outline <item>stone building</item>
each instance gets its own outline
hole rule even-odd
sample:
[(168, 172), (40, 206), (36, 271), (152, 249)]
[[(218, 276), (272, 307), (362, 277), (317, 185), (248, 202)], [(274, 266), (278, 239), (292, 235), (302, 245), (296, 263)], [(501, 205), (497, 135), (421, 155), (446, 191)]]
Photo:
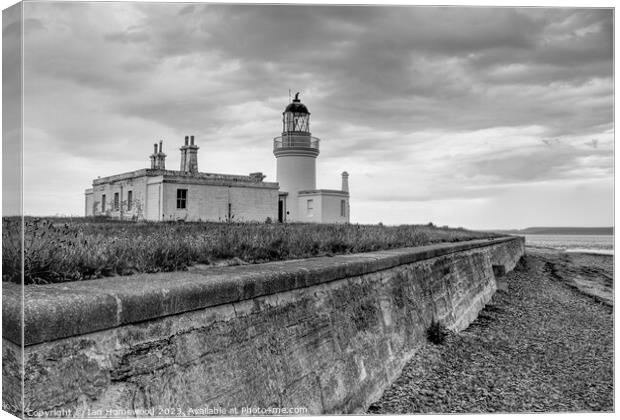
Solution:
[(265, 176), (260, 172), (243, 175), (233, 175), (198, 172), (198, 147), (194, 141), (194, 136), (185, 136), (185, 142), (181, 149), (180, 170), (166, 170), (165, 165), (166, 156), (163, 152), (163, 142), (154, 145), (154, 150), (150, 158), (151, 168), (95, 179), (91, 188), (85, 191), (85, 216), (106, 215), (120, 219), (161, 221), (174, 220), (199, 221), (256, 221), (277, 220), (283, 222), (345, 223), (349, 221), (348, 173), (342, 172), (342, 190), (316, 189), (316, 159), (319, 154), (319, 139), (312, 136), (309, 130), (310, 112), (300, 101), (297, 94), (294, 100), (288, 105), (283, 113), (283, 134), (273, 140), (273, 151), (277, 161), (277, 182), (264, 182)]

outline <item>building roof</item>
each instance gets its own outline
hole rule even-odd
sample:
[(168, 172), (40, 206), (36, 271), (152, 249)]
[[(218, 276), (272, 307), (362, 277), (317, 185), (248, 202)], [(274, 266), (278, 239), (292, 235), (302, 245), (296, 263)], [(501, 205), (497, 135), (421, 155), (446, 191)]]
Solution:
[(264, 182), (262, 173), (256, 173), (248, 175), (241, 175), (223, 174), (199, 172), (195, 173), (179, 171), (158, 169), (141, 169), (135, 171), (99, 178), (93, 180), (93, 186), (116, 182), (123, 180), (147, 176), (148, 177), (162, 176), (163, 182), (178, 182), (208, 184), (217, 185), (224, 184), (228, 185), (232, 184), (249, 186), (252, 185), (277, 189), (280, 185), (276, 182)]
[(307, 108), (298, 98), (299, 93), (300, 92), (296, 93), (295, 98), (286, 108), (284, 112), (287, 113), (285, 112), (299, 113), (310, 114), (310, 113)]
[(350, 196), (348, 191), (337, 190), (325, 189), (316, 189), (314, 190), (303, 190), (298, 192), (299, 197), (300, 196), (304, 195), (336, 195), (346, 197)]

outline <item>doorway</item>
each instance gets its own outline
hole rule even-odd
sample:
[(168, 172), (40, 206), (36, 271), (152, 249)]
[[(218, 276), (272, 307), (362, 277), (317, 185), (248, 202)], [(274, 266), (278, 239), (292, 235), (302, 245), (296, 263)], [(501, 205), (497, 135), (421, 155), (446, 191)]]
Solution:
[(282, 223), (283, 221), (284, 223), (284, 204), (283, 200), (279, 200), (278, 203), (278, 222)]

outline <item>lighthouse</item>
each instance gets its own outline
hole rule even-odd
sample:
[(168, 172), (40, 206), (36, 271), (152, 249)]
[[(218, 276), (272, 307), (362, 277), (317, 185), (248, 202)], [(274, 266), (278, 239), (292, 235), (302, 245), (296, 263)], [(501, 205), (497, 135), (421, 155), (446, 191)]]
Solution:
[(280, 187), (278, 210), (278, 221), (298, 222), (341, 223), (349, 221), (349, 191), (339, 190), (316, 190), (316, 162), (319, 155), (319, 138), (312, 136), (310, 130), (310, 113), (308, 109), (301, 101), (298, 92), (292, 102), (287, 105), (282, 115), (282, 134), (273, 140), (273, 152), (276, 159), (276, 177)]
[(285, 109), (283, 113), (283, 124), (282, 135), (274, 139), (274, 147), (273, 151), (277, 161), (276, 177), (280, 187), (280, 191), (286, 193), (285, 198), (280, 198), (279, 212), (284, 214), (279, 214), (279, 219), (285, 219), (289, 221), (300, 221), (299, 210), (297, 204), (299, 191), (312, 190), (316, 189), (316, 159), (319, 154), (319, 139), (310, 135), (310, 113), (305, 105), (301, 103), (298, 92), (294, 99)]

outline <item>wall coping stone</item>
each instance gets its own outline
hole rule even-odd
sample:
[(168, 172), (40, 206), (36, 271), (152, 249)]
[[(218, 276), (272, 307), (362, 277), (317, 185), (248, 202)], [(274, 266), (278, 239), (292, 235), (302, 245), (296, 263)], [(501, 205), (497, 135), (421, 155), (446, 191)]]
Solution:
[(517, 240), (524, 241), (523, 237), (504, 237), (500, 238), (447, 243), (363, 253), (280, 261), (239, 266), (192, 268), (188, 271), (142, 274), (54, 284), (22, 286), (18, 284), (3, 282), (2, 289), (3, 338), (20, 345), (22, 341), (22, 289), (23, 295), (24, 346), (93, 332), (162, 317), (250, 299), (361, 275), (437, 257)]

